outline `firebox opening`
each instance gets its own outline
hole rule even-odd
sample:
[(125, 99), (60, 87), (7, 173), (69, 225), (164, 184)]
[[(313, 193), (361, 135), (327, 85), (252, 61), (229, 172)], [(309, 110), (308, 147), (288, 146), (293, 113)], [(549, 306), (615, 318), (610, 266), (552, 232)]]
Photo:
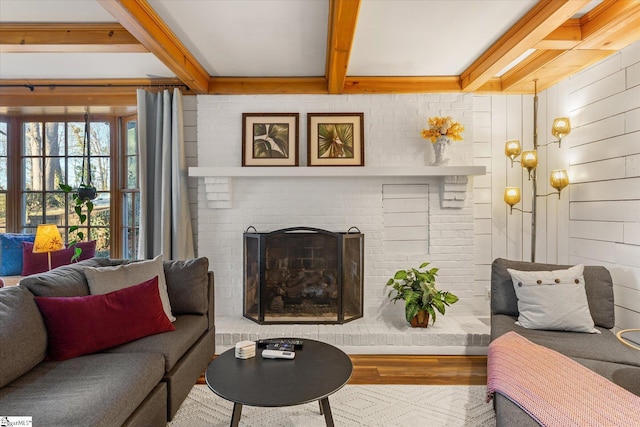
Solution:
[(359, 233), (338, 233), (303, 227), (299, 227), (266, 233), (244, 233), (245, 246), (245, 316), (259, 323), (340, 323), (362, 317), (363, 235)]

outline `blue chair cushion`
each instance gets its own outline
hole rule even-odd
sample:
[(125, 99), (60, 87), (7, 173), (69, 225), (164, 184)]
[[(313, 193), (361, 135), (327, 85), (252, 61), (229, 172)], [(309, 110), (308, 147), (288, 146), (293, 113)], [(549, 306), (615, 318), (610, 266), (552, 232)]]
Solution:
[(34, 234), (25, 234), (3, 233), (0, 236), (0, 276), (4, 276), (21, 275), (23, 266), (23, 247), (22, 242), (34, 242), (35, 236)]

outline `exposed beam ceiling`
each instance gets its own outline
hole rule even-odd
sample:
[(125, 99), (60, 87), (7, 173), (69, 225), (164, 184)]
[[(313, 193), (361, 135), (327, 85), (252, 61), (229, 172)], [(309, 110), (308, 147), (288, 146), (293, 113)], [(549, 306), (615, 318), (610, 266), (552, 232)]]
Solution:
[[(640, 38), (640, 2), (623, 0), (607, 0), (579, 19), (570, 19), (542, 41), (536, 44), (537, 51), (504, 75), (501, 80), (501, 91), (527, 92), (533, 90), (533, 79), (539, 79), (538, 89), (543, 90), (557, 83), (568, 76), (598, 61)], [(558, 40), (561, 36), (565, 40)], [(539, 46), (546, 46), (546, 50)]]
[[(329, 0), (329, 4), (325, 76), (305, 77), (223, 77), (211, 76), (147, 0), (96, 0), (104, 9), (114, 16), (118, 23), (0, 23), (0, 52), (150, 52), (178, 77), (174, 79), (148, 77), (144, 79), (76, 79), (56, 80), (22, 79), (0, 80), (0, 105), (56, 105), (63, 101), (70, 105), (89, 105), (100, 100), (124, 106), (135, 98), (134, 86), (183, 84), (193, 94), (328, 94), (450, 92), (473, 92), (532, 93), (534, 79), (538, 79), (538, 89), (542, 90), (640, 39), (640, 0), (605, 0), (584, 15), (576, 18), (575, 14), (588, 4), (590, 0), (541, 0), (458, 75), (440, 76), (365, 76), (349, 75), (348, 70), (361, 7), (361, 0)], [(531, 53), (500, 75), (501, 71), (526, 53)], [(24, 86), (39, 88), (34, 92), (26, 90)]]
[(328, 92), (332, 94), (338, 94), (343, 92), (344, 88), (346, 75), (358, 18), (358, 14), (360, 6), (360, 0), (330, 0), (327, 63), (327, 69), (326, 74), (328, 85)]
[(108, 11), (137, 39), (151, 52), (173, 71), (180, 80), (197, 93), (206, 93), (209, 88), (209, 76), (206, 71), (145, 0), (97, 0), (101, 5)]
[(492, 46), (461, 74), (461, 83), (463, 91), (475, 91), (513, 61), (561, 25), (575, 13), (587, 4), (590, 0), (542, 0), (514, 26), (508, 31)]
[(67, 23), (69, 24), (0, 24), (0, 52), (139, 52), (149, 52), (146, 48), (121, 25), (116, 23), (101, 24), (103, 23), (83, 24)]

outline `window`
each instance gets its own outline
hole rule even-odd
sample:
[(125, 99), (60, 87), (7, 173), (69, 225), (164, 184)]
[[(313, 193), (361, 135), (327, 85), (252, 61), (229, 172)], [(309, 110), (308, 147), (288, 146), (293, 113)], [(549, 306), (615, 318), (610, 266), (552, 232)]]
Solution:
[[(123, 158), (129, 163), (137, 161), (136, 122), (135, 117), (127, 117), (126, 126), (133, 139), (123, 137), (117, 130), (122, 120), (111, 117), (89, 117), (86, 137), (84, 117), (38, 118), (23, 117), (11, 118), (6, 122), (0, 122), (0, 128), (5, 134), (0, 134), (0, 203), (8, 204), (8, 209), (2, 209), (4, 217), (0, 215), (0, 228), (4, 231), (34, 233), (39, 223), (56, 223), (67, 242), (75, 237), (68, 232), (70, 227), (78, 224), (86, 237), (97, 242), (96, 248), (97, 256), (126, 257), (135, 257), (135, 245), (130, 245), (129, 232), (137, 236), (137, 224), (136, 211), (132, 210), (130, 215), (125, 214), (127, 204), (138, 193), (137, 182), (137, 164), (126, 169), (131, 178), (123, 179), (118, 159)], [(90, 181), (98, 191), (93, 210), (84, 223), (80, 225), (78, 216), (74, 211), (71, 196), (60, 189), (60, 184), (64, 183), (75, 188)], [(7, 185), (12, 176), (16, 177), (17, 185)], [(131, 224), (125, 233), (124, 224)], [(134, 156), (128, 153), (133, 150)]]
[(123, 125), (123, 138), (124, 146), (122, 163), (123, 169), (124, 184), (122, 194), (122, 208), (123, 214), (122, 219), (123, 257), (131, 259), (137, 258), (137, 243), (139, 231), (140, 201), (138, 168), (139, 162), (137, 132), (137, 117), (127, 117), (122, 119)]

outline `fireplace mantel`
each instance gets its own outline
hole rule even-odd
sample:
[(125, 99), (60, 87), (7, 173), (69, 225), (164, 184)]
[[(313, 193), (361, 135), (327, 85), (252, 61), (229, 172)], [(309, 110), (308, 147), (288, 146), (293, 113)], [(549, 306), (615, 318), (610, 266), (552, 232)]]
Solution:
[(441, 204), (443, 208), (463, 208), (466, 197), (468, 176), (481, 175), (486, 174), (486, 168), (482, 166), (433, 166), (411, 167), (370, 167), (365, 167), (189, 167), (189, 177), (203, 177), (205, 185), (208, 204), (209, 208), (231, 208), (232, 178), (279, 177), (312, 178), (343, 177), (369, 177), (373, 178), (394, 176), (413, 177), (432, 177), (441, 178)]

